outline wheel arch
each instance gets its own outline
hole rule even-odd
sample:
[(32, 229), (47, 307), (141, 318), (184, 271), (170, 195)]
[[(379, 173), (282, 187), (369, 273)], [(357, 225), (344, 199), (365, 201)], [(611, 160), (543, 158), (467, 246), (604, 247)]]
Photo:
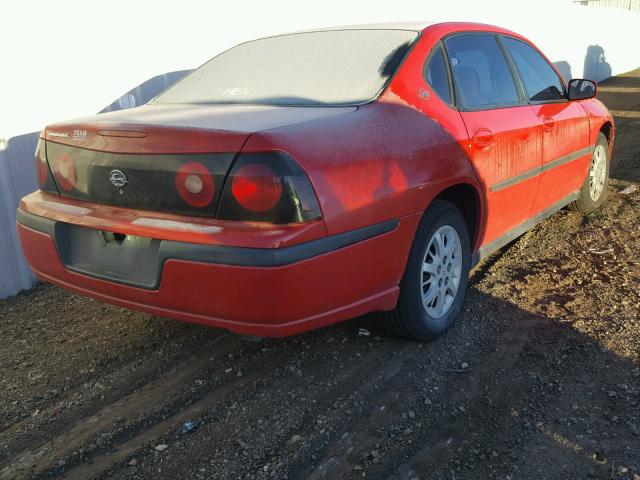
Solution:
[(471, 240), (472, 252), (477, 248), (477, 242), (480, 236), (480, 232), (482, 221), (481, 197), (477, 189), (471, 183), (457, 183), (446, 188), (436, 195), (434, 199), (447, 201), (455, 205), (461, 212), (465, 220)]
[(613, 124), (608, 120), (601, 125), (599, 132), (604, 134), (608, 142), (611, 143), (611, 137), (613, 128)]

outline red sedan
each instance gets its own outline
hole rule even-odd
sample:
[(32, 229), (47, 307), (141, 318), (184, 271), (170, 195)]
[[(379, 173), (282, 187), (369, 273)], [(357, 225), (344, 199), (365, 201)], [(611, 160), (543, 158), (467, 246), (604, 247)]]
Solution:
[(473, 23), (439, 23), (347, 27), (283, 35), (244, 43), (219, 55), (142, 107), (51, 125), (44, 129), (35, 155), (40, 190), (22, 199), (18, 213), (18, 230), (24, 251), (39, 279), (124, 307), (249, 334), (269, 336), (289, 335), (375, 311), (385, 312), (385, 321), (398, 335), (421, 340), (434, 339), (452, 325), (464, 298), (470, 267), (568, 204), (588, 214), (604, 202), (614, 133), (612, 116), (596, 98), (597, 84), (588, 80), (564, 81), (549, 60), (525, 38), (505, 29)]

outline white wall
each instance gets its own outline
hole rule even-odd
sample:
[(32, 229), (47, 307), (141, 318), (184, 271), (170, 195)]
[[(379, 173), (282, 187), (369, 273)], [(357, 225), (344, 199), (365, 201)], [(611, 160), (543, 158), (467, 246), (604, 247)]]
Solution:
[(183, 0), (179, 2), (164, 2), (156, 0), (111, 0), (105, 4), (82, 0), (58, 0), (51, 2), (32, 0), (8, 0), (3, 2), (0, 44), (2, 65), (0, 79), (0, 139), (41, 129), (47, 123), (99, 111), (123, 93), (151, 77), (170, 71), (194, 68), (224, 49), (245, 40), (280, 32), (331, 25), (408, 20), (466, 20), (492, 23), (511, 28), (530, 37), (555, 61), (569, 61), (574, 76), (581, 76), (588, 45), (601, 45), (614, 74), (638, 67), (637, 33), (640, 29), (640, 14), (627, 11), (575, 5), (571, 0), (482, 1), (474, 0), (454, 0), (449, 2), (418, 0), (325, 0), (314, 2), (295, 0), (237, 0), (229, 1)]
[[(640, 51), (637, 47), (640, 28), (640, 14), (628, 11), (575, 5), (571, 0), (503, 1), (455, 0), (447, 3), (421, 0), (325, 0), (311, 3), (298, 0), (245, 1), (235, 0), (229, 2), (188, 0), (167, 3), (156, 0), (112, 0), (106, 4), (82, 0), (59, 0), (52, 2), (29, 0), (9, 0), (3, 4), (0, 31), (0, 139), (40, 130), (47, 123), (100, 111), (130, 89), (156, 75), (198, 66), (219, 52), (245, 40), (282, 32), (334, 25), (414, 20), (473, 21), (490, 23), (510, 28), (528, 37), (574, 78), (583, 76), (586, 62), (587, 74), (597, 80), (640, 67)], [(10, 153), (0, 151), (0, 298), (30, 286), (32, 279), (16, 242), (14, 222), (17, 199), (34, 188), (33, 157), (35, 139), (27, 140), (14, 139), (10, 143)]]

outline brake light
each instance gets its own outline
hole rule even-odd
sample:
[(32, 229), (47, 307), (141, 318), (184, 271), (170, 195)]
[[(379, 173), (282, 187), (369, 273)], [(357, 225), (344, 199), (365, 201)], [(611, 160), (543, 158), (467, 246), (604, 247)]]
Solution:
[(249, 164), (240, 168), (235, 174), (232, 179), (231, 190), (236, 201), (245, 209), (254, 212), (265, 212), (272, 209), (278, 202), (282, 194), (282, 183), (280, 177), (270, 168), (262, 164)]
[(182, 200), (191, 206), (199, 208), (209, 205), (215, 197), (215, 185), (210, 171), (204, 164), (197, 162), (188, 162), (181, 166), (176, 173), (176, 188)]
[(36, 149), (35, 156), (36, 175), (40, 190), (50, 193), (58, 194), (58, 191), (47, 161), (46, 150), (46, 143), (44, 139), (39, 139)]
[(36, 153), (36, 172), (39, 185), (43, 185), (46, 181), (49, 174), (49, 169), (47, 164), (46, 157), (44, 154), (44, 148), (37, 148)]
[(287, 223), (300, 223), (321, 218), (321, 213), (315, 193), (306, 174), (294, 160), (283, 152), (265, 152), (261, 153), (240, 154), (229, 174), (222, 193), (216, 217), (227, 220), (258, 221), (282, 224)]
[(66, 191), (70, 191), (74, 189), (77, 179), (75, 166), (74, 162), (69, 154), (58, 156), (53, 163), (53, 174), (57, 184)]

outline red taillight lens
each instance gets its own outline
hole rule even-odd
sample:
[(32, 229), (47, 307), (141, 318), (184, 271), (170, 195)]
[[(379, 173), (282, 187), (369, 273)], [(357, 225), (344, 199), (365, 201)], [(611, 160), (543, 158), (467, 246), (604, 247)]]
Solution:
[(281, 197), (282, 193), (282, 182), (279, 175), (266, 165), (260, 164), (249, 164), (242, 167), (235, 172), (231, 182), (231, 187), (232, 193), (236, 201), (244, 208), (253, 212), (265, 212), (272, 209), (277, 203)]
[(200, 208), (209, 205), (215, 197), (215, 185), (211, 173), (207, 167), (201, 163), (197, 162), (188, 162), (181, 166), (176, 174), (176, 188), (182, 200), (191, 206)]
[(45, 184), (49, 175), (49, 169), (47, 163), (46, 157), (44, 154), (44, 143), (42, 148), (40, 148), (40, 142), (36, 151), (36, 171), (38, 183), (41, 186)]
[(70, 191), (74, 189), (77, 179), (75, 164), (70, 155), (66, 154), (58, 157), (54, 160), (52, 168), (54, 177), (59, 186), (66, 191)]
[(292, 158), (283, 152), (262, 152), (258, 153), (246, 153), (239, 156), (230, 171), (219, 202), (217, 217), (226, 220), (251, 221), (261, 221), (280, 224), (289, 223), (300, 223), (321, 218), (321, 214), (315, 193), (306, 174)]
[(35, 156), (35, 163), (37, 180), (40, 190), (50, 193), (58, 194), (59, 193), (49, 167), (46, 152), (46, 141), (42, 139), (39, 139), (36, 149)]

